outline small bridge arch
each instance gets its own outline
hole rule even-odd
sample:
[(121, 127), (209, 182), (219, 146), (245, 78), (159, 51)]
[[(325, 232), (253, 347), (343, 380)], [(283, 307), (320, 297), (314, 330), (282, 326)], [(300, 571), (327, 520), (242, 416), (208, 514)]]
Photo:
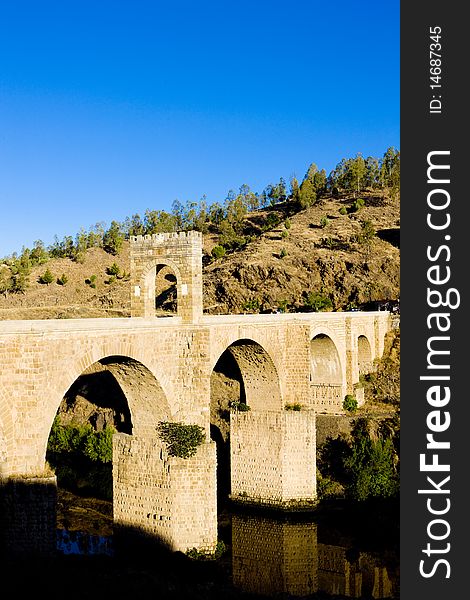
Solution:
[(346, 378), (345, 365), (340, 354), (344, 346), (328, 328), (322, 328), (311, 333), (309, 348), (310, 354), (310, 380), (311, 402), (317, 412), (341, 412), (346, 388)]
[(151, 316), (155, 315), (156, 305), (156, 280), (159, 274), (165, 267), (170, 270), (176, 280), (176, 302), (177, 308), (176, 315), (182, 316), (182, 307), (181, 300), (187, 293), (187, 285), (182, 282), (182, 277), (181, 272), (177, 264), (172, 260), (165, 257), (157, 258), (148, 263), (142, 274), (139, 286), (134, 289), (143, 297), (145, 315)]
[(313, 384), (336, 385), (342, 385), (344, 379), (342, 366), (337, 346), (330, 335), (326, 333), (318, 333), (310, 340), (311, 374), (311, 379)]
[(212, 369), (213, 372), (221, 360), (228, 353), (234, 360), (239, 370), (242, 387), (241, 391), (242, 399), (251, 409), (267, 411), (272, 410), (276, 411), (282, 409), (282, 399), (280, 381), (278, 371), (271, 356), (259, 342), (249, 338), (241, 338), (232, 342), (221, 352)]
[(370, 372), (373, 368), (373, 358), (371, 345), (367, 336), (362, 334), (357, 337), (358, 363), (358, 370), (360, 375)]

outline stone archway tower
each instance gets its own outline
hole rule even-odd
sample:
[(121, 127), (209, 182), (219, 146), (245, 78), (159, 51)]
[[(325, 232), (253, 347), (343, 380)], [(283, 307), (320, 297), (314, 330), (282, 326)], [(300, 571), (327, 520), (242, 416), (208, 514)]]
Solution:
[(131, 281), (131, 317), (150, 317), (155, 316), (155, 286), (156, 266), (161, 265), (168, 265), (173, 271), (177, 280), (177, 315), (186, 323), (196, 323), (202, 315), (203, 308), (202, 297), (202, 233), (195, 231), (167, 233), (130, 237)]

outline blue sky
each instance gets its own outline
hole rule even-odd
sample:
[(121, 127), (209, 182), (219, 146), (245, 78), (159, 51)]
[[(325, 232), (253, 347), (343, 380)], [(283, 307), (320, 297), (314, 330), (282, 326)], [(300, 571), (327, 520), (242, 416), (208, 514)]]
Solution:
[(0, 3), (0, 257), (20, 250), (39, 238), (49, 245), (55, 236), (74, 235), (81, 228), (153, 209), (170, 209), (173, 200), (199, 200), (205, 193), (208, 201), (223, 201), (229, 191), (245, 183), (259, 193), (267, 184), (296, 175), (300, 180), (312, 161), (329, 172), (341, 159), (358, 153), (380, 157), (389, 146), (399, 147), (399, 2), (289, 0), (188, 1), (130, 0), (13, 1)]

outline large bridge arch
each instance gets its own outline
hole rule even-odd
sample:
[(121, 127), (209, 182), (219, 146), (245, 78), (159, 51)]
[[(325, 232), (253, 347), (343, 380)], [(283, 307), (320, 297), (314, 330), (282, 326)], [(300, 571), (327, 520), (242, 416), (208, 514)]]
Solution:
[(40, 464), (45, 464), (45, 459), (49, 435), (60, 404), (73, 384), (81, 377), (94, 370), (107, 370), (114, 378), (125, 396), (130, 412), (133, 434), (144, 435), (155, 434), (156, 428), (159, 421), (172, 419), (174, 411), (169, 400), (168, 387), (168, 382), (161, 383), (159, 378), (154, 369), (148, 366), (146, 360), (142, 360), (138, 353), (129, 351), (125, 354), (119, 354), (122, 346), (118, 344), (113, 348), (95, 347), (75, 362), (74, 367), (62, 373), (55, 386), (48, 387), (48, 396), (42, 407), (41, 430), (39, 438), (40, 450)]

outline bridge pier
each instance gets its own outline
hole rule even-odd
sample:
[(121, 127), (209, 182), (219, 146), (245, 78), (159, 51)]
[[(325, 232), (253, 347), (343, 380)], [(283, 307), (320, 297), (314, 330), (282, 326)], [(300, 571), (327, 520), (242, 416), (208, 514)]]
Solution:
[(57, 485), (55, 476), (17, 476), (0, 478), (0, 556), (19, 557), (52, 556), (56, 551), (56, 521)]
[(215, 550), (217, 539), (216, 460), (215, 442), (205, 443), (199, 447), (195, 456), (185, 459), (170, 456), (159, 438), (152, 436), (132, 436), (116, 433), (113, 437), (113, 495), (114, 525), (117, 550), (134, 547), (133, 541), (142, 547), (142, 541), (172, 551), (185, 551), (193, 548), (208, 552)]
[(230, 433), (231, 457), (231, 499), (237, 502), (266, 505), (282, 508), (308, 508), (316, 503), (316, 428), (315, 413), (309, 410), (297, 411), (283, 411), (281, 412), (268, 412), (256, 411), (231, 413)]

